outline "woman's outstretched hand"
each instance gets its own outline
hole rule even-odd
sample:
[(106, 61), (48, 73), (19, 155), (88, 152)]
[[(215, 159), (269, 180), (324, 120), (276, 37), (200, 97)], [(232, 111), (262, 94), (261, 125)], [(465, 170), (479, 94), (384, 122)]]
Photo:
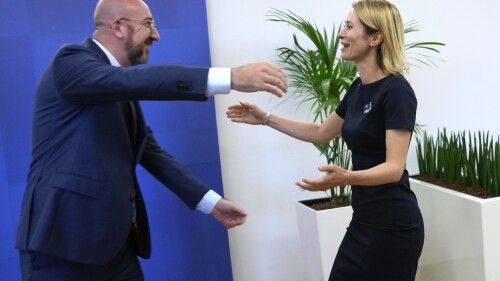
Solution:
[(263, 125), (266, 115), (264, 111), (254, 104), (247, 102), (241, 102), (238, 104), (232, 105), (228, 107), (226, 114), (229, 119), (233, 122), (238, 123), (242, 123), (254, 125)]
[(349, 171), (335, 165), (323, 165), (318, 167), (319, 171), (326, 173), (323, 176), (315, 179), (303, 179), (297, 182), (296, 181), (296, 185), (305, 190), (312, 191), (324, 191), (337, 186), (344, 185), (348, 184)]

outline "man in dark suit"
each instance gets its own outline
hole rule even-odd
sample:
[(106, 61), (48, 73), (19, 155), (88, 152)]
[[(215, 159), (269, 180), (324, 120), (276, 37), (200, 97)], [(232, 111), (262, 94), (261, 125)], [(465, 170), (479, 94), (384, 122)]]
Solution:
[(222, 69), (160, 65), (138, 68), (126, 67), (147, 62), (151, 44), (161, 39), (148, 6), (141, 0), (100, 0), (94, 14), (95, 31), (92, 38), (85, 40), (82, 44), (66, 45), (59, 50), (43, 74), (37, 90), (33, 122), (33, 150), (27, 186), (23, 200), (16, 245), (20, 252), (20, 261), (23, 280), (33, 281), (78, 280), (144, 280), (137, 256), (148, 258), (151, 252), (148, 221), (135, 170), (137, 163), (141, 165), (171, 190), (191, 208), (211, 214), (228, 229), (243, 224), (247, 214), (238, 206), (215, 193), (194, 177), (171, 156), (158, 145), (144, 120), (138, 100), (182, 100), (205, 101), (208, 95), (227, 93), (232, 89), (245, 92), (267, 91), (279, 96), (287, 89), (286, 78), (280, 69), (269, 63), (257, 63), (231, 69)]

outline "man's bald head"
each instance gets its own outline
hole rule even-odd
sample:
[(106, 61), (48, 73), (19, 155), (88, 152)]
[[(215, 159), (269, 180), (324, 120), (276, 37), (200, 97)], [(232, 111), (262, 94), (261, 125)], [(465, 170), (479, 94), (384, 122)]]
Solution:
[(145, 3), (141, 0), (99, 0), (96, 7), (94, 14), (94, 26), (96, 30), (102, 26), (107, 26), (115, 20), (122, 17), (131, 17), (135, 14), (146, 9), (149, 11), (149, 9)]
[(149, 48), (153, 42), (160, 39), (159, 33), (154, 24), (154, 20), (147, 4), (142, 0), (100, 0), (97, 4), (94, 14), (94, 21), (95, 29), (92, 37), (101, 44), (117, 59), (121, 66), (127, 67), (128, 66), (146, 63), (149, 58)]

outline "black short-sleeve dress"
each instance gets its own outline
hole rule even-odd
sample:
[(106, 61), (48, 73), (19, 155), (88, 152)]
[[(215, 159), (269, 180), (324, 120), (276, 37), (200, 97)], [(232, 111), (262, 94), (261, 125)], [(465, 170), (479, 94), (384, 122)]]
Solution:
[[(422, 250), (424, 238), (424, 229), (422, 217), (415, 195), (410, 189), (408, 172), (406, 168), (399, 182), (375, 186), (352, 185), (352, 199), (353, 217), (337, 254), (330, 276), (329, 281), (414, 281), (419, 258)], [(388, 129), (405, 129), (414, 130), (417, 102), (413, 89), (402, 75), (390, 75), (373, 83), (363, 85), (359, 77), (354, 81), (336, 111), (338, 115), (344, 119), (342, 134), (352, 154), (353, 170), (365, 170), (385, 162), (386, 152), (385, 134)]]

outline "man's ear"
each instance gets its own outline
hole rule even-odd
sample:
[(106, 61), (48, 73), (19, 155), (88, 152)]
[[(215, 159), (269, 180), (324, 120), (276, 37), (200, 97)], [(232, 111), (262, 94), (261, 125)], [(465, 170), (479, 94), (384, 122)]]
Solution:
[(117, 37), (121, 39), (123, 39), (125, 36), (124, 31), (126, 27), (123, 25), (122, 25), (120, 20), (118, 19), (116, 20), (114, 20), (111, 26), (111, 32)]
[(374, 47), (379, 45), (383, 42), (384, 38), (383, 34), (381, 32), (377, 31), (377, 32), (372, 35), (371, 34), (370, 46)]

